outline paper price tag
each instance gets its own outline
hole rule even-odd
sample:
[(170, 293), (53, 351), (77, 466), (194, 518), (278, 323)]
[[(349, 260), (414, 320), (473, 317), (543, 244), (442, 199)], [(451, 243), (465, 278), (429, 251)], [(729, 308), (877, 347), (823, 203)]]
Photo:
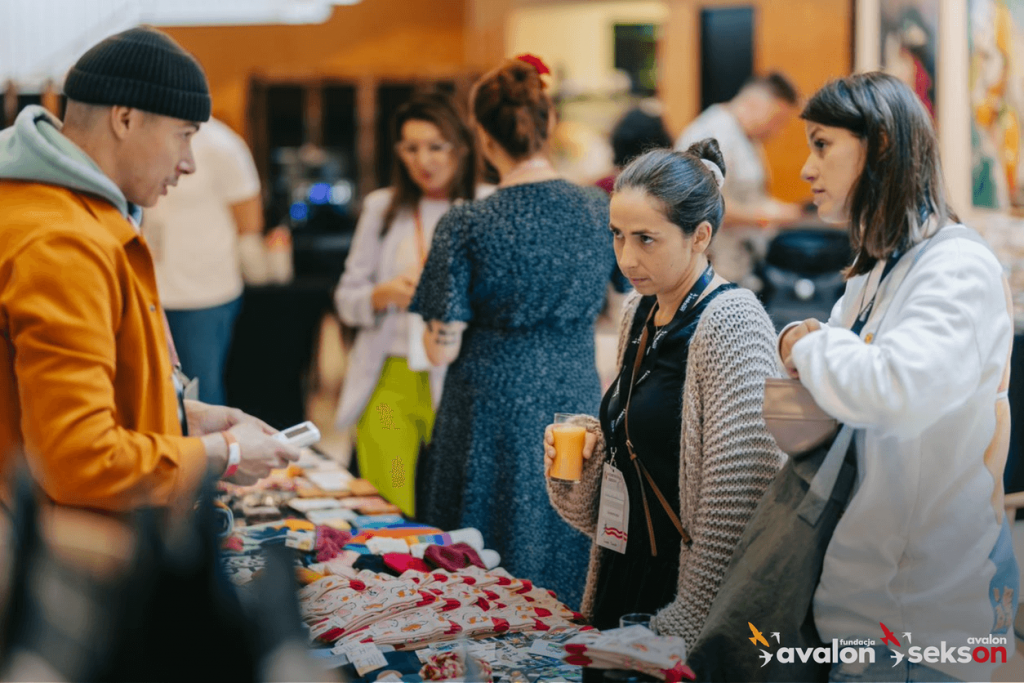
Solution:
[(566, 655), (566, 651), (561, 644), (543, 640), (536, 640), (529, 649), (530, 654), (556, 659), (560, 659)]
[(310, 532), (296, 531), (289, 531), (286, 535), (285, 546), (302, 551), (310, 551), (314, 549), (315, 543), (315, 534)]
[(621, 471), (608, 463), (604, 463), (597, 529), (598, 533), (596, 541), (598, 545), (623, 554), (627, 546), (629, 506), (628, 492)]
[(387, 661), (380, 649), (374, 643), (353, 643), (346, 645), (343, 649), (344, 653), (348, 656), (349, 662), (356, 668), (357, 674), (361, 677), (372, 671), (382, 668), (387, 665)]

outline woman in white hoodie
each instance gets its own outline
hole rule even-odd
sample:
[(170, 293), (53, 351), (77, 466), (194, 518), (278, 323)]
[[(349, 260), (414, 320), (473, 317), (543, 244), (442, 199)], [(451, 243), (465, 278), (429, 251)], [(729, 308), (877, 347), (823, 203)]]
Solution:
[[(987, 247), (961, 225), (945, 199), (936, 139), (928, 113), (907, 86), (889, 75), (871, 73), (835, 80), (814, 94), (803, 111), (810, 153), (801, 175), (810, 183), (821, 218), (834, 223), (848, 223), (855, 259), (847, 272), (847, 289), (826, 324), (810, 319), (784, 329), (779, 338), (780, 359), (792, 377), (798, 377), (825, 411), (859, 430), (856, 435), (858, 478), (854, 493), (829, 545), (814, 602), (815, 621), (823, 639), (872, 639), (876, 644), (875, 665), (833, 663), (832, 680), (991, 680), (992, 670), (1013, 652), (1019, 574), (1002, 505), (1002, 475), (1007, 455), (1009, 425), (1006, 392), (1012, 325), (1001, 266)], [(857, 319), (865, 321), (859, 334), (850, 331)], [(895, 636), (883, 644), (883, 626)], [(969, 639), (989, 639), (983, 647)]]
[(428, 254), (436, 223), (456, 201), (473, 199), (477, 192), (474, 138), (449, 99), (439, 94), (415, 97), (397, 110), (394, 123), (395, 143), (392, 186), (367, 194), (334, 301), (342, 322), (359, 330), (348, 365), (335, 424), (341, 431), (356, 423), (359, 474), (373, 483), (385, 497), (411, 516), (414, 509), (414, 472), (421, 442), (429, 442), (445, 369), (429, 366), (422, 347), (422, 322), (407, 310)]

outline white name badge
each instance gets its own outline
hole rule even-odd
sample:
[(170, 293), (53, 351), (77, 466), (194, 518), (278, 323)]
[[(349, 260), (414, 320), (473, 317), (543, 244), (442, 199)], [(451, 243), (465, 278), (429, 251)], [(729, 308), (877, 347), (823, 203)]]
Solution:
[(629, 508), (628, 494), (622, 472), (608, 463), (604, 463), (597, 528), (597, 545), (620, 553), (624, 553), (627, 545), (627, 539)]

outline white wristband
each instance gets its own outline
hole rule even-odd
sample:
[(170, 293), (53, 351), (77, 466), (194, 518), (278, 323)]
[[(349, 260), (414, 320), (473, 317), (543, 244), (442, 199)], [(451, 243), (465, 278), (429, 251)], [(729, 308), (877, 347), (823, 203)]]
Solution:
[(228, 447), (228, 461), (226, 469), (222, 477), (224, 478), (232, 476), (237, 470), (240, 463), (240, 446), (234, 436), (234, 435), (227, 431), (221, 433)]

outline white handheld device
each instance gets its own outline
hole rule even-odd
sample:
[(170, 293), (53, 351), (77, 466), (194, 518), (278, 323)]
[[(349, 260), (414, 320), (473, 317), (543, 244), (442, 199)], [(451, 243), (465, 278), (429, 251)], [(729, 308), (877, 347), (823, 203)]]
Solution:
[(319, 441), (322, 436), (314, 423), (310, 421), (306, 421), (282, 431), (274, 436), (277, 440), (299, 448), (311, 446)]

